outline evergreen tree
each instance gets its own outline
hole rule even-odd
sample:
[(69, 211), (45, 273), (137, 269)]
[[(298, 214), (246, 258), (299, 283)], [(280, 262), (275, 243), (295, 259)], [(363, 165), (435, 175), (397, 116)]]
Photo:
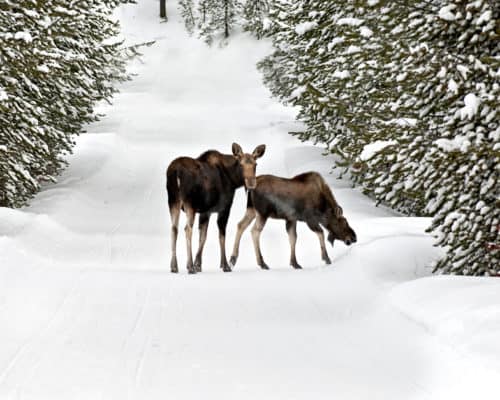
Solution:
[(199, 7), (200, 21), (198, 26), (200, 33), (200, 37), (203, 38), (208, 45), (212, 44), (215, 38), (219, 37), (222, 43), (226, 42), (235, 26), (237, 21), (238, 12), (240, 5), (238, 0), (199, 0)]
[(269, 10), (269, 0), (246, 0), (246, 1), (243, 7), (243, 28), (244, 30), (252, 33), (259, 39), (266, 35), (267, 30), (269, 27), (269, 19), (267, 18)]
[(79, 133), (83, 124), (94, 121), (93, 105), (99, 100), (109, 100), (115, 91), (112, 83), (126, 79), (125, 60), (120, 49), (122, 44), (113, 39), (119, 32), (119, 24), (113, 20), (111, 14), (120, 1), (108, 0), (76, 2), (69, 9), (65, 1), (59, 0), (40, 2), (22, 0), (0, 2), (0, 154), (0, 206), (14, 207), (22, 205), (39, 189), (42, 182), (54, 180), (57, 174), (65, 164), (65, 155), (71, 152), (75, 135)]
[(186, 29), (191, 36), (196, 28), (196, 21), (194, 5), (193, 0), (179, 0), (179, 6), (182, 18), (183, 18)]
[(305, 122), (306, 130), (297, 134), (302, 139), (310, 139), (326, 144), (331, 152), (339, 156), (339, 165), (350, 169), (353, 179), (377, 200), (408, 214), (434, 216), (432, 230), (440, 234), (438, 244), (445, 246), (448, 254), (435, 265), (438, 270), (479, 275), (498, 273), (498, 199), (499, 53), (499, 8), (489, 1), (419, 1), (409, 2), (373, 0), (324, 2), (319, 0), (304, 0), (297, 2), (279, 0), (270, 12), (275, 51), (259, 64), (271, 92), (285, 102), (299, 107), (299, 119)]

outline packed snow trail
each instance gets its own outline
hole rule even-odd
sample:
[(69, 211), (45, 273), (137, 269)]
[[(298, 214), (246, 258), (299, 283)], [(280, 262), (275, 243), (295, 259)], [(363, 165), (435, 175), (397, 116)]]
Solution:
[[(295, 128), (294, 112), (271, 100), (254, 65), (269, 49), (268, 44), (237, 36), (228, 48), (207, 48), (200, 40), (186, 36), (173, 2), (169, 2), (169, 23), (157, 23), (157, 1), (145, 0), (120, 9), (127, 43), (157, 41), (134, 66), (137, 77), (123, 85), (114, 105), (105, 110), (107, 116), (80, 137), (69, 167), (57, 184), (48, 186), (24, 210), (0, 210), (0, 399), (9, 399), (319, 399), (498, 399), (500, 288), (497, 280), (431, 277), (427, 265), (438, 254), (425, 230), (429, 220), (401, 217), (376, 207), (356, 190), (328, 174), (331, 163), (318, 148), (297, 142), (286, 133)], [(243, 237), (238, 264), (232, 273), (220, 272), (216, 221), (212, 216), (201, 275), (188, 276), (185, 269), (185, 248), (182, 228), (178, 239), (179, 275), (169, 273), (170, 241), (165, 186), (165, 167), (178, 155), (196, 156), (210, 147), (229, 153), (234, 140), (248, 151), (265, 142), (267, 152), (259, 162), (258, 172), (288, 176), (314, 169), (326, 176), (351, 225), (358, 233), (358, 243), (350, 248), (338, 243), (328, 250), (334, 265), (323, 266), (316, 236), (300, 223), (298, 227), (297, 258), (305, 269), (297, 272), (288, 266), (289, 248), (283, 221), (269, 221), (262, 235), (262, 250), (272, 271), (257, 269), (248, 231)], [(228, 254), (232, 246), (236, 225), (246, 209), (244, 190), (238, 190), (228, 225)]]

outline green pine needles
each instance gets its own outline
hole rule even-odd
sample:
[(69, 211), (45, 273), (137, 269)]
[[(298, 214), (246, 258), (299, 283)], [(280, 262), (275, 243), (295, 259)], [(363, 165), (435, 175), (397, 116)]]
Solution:
[(189, 34), (196, 34), (209, 45), (217, 42), (223, 45), (226, 44), (230, 37), (236, 31), (241, 29), (250, 33), (259, 39), (267, 35), (268, 22), (269, 0), (179, 0), (179, 7), (180, 13), (184, 21), (185, 27)]
[(74, 137), (81, 132), (82, 125), (96, 120), (93, 108), (98, 101), (110, 99), (116, 91), (114, 83), (128, 79), (125, 70), (127, 55), (122, 50), (122, 43), (115, 39), (119, 32), (119, 25), (112, 17), (113, 10), (121, 3), (134, 2), (127, 0), (90, 0), (69, 2), (61, 0), (33, 1), (29, 0), (7, 0), (0, 3), (0, 206), (17, 207), (25, 204), (39, 189), (43, 182), (54, 181), (57, 175), (66, 164), (65, 157), (71, 150), (74, 144)]
[(285, 103), (299, 107), (299, 118), (306, 126), (304, 132), (295, 133), (301, 140), (311, 140), (324, 145), (335, 155), (342, 172), (349, 171), (352, 179), (377, 201), (409, 215), (432, 216), (431, 231), (446, 254), (435, 265), (435, 271), (472, 275), (500, 275), (499, 245), (500, 93), (500, 9), (496, 1), (480, 0), (391, 1), (377, 0), (357, 1), (275, 0), (269, 15), (275, 50), (259, 64), (266, 83), (274, 95)]

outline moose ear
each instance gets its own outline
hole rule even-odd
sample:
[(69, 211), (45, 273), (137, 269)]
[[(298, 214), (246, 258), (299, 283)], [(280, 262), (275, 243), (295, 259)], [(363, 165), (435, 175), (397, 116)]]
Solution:
[(243, 151), (240, 145), (236, 143), (233, 143), (232, 146), (232, 151), (234, 156), (236, 157), (240, 157), (243, 153)]
[(263, 144), (258, 146), (257, 146), (253, 152), (252, 155), (255, 159), (262, 157), (265, 151), (266, 147), (267, 146)]
[(330, 232), (328, 235), (327, 241), (328, 240), (331, 244), (333, 248), (334, 242), (334, 237), (333, 233)]
[(339, 206), (337, 206), (335, 210), (335, 215), (338, 219), (339, 218), (343, 216), (343, 211), (341, 207)]

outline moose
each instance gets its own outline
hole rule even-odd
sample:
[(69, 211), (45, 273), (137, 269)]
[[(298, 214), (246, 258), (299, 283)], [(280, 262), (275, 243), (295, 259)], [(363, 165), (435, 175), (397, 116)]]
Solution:
[(262, 175), (257, 177), (255, 187), (248, 192), (247, 209), (244, 218), (239, 222), (233, 250), (230, 262), (235, 267), (239, 253), (239, 246), (242, 234), (252, 221), (256, 219), (255, 223), (251, 231), (257, 263), (263, 269), (269, 269), (263, 258), (260, 248), (260, 235), (268, 218), (281, 219), (285, 220), (291, 249), (290, 264), (295, 269), (301, 268), (297, 261), (295, 251), (297, 237), (296, 228), (297, 221), (304, 221), (310, 229), (316, 233), (319, 239), (321, 250), (321, 256), (326, 264), (331, 264), (325, 245), (323, 226), (328, 232), (328, 241), (333, 245), (335, 240), (342, 240), (347, 246), (357, 241), (356, 235), (343, 215), (343, 210), (337, 203), (329, 187), (321, 176), (315, 172), (308, 172), (296, 176), (290, 179), (269, 175)]
[[(244, 153), (239, 143), (232, 143), (232, 155), (223, 154), (215, 150), (208, 150), (195, 159), (188, 157), (180, 157), (171, 162), (166, 171), (168, 203), (172, 223), (171, 234), (171, 247), (172, 251), (170, 268), (173, 273), (178, 273), (178, 266), (176, 252), (179, 219), (181, 210), (185, 212), (187, 219), (185, 230), (187, 246), (187, 269), (190, 274), (201, 272), (202, 262), (202, 254), (206, 239), (209, 220), (212, 213), (218, 213), (217, 221), (219, 232), (220, 253), (221, 257), (220, 268), (225, 272), (232, 271), (227, 261), (225, 249), (225, 236), (227, 223), (236, 189), (243, 186), (248, 190), (254, 189), (256, 185), (256, 160), (264, 155), (266, 145), (258, 145), (251, 154)], [(196, 213), (199, 213), (199, 245), (194, 264), (192, 256), (192, 233)]]

